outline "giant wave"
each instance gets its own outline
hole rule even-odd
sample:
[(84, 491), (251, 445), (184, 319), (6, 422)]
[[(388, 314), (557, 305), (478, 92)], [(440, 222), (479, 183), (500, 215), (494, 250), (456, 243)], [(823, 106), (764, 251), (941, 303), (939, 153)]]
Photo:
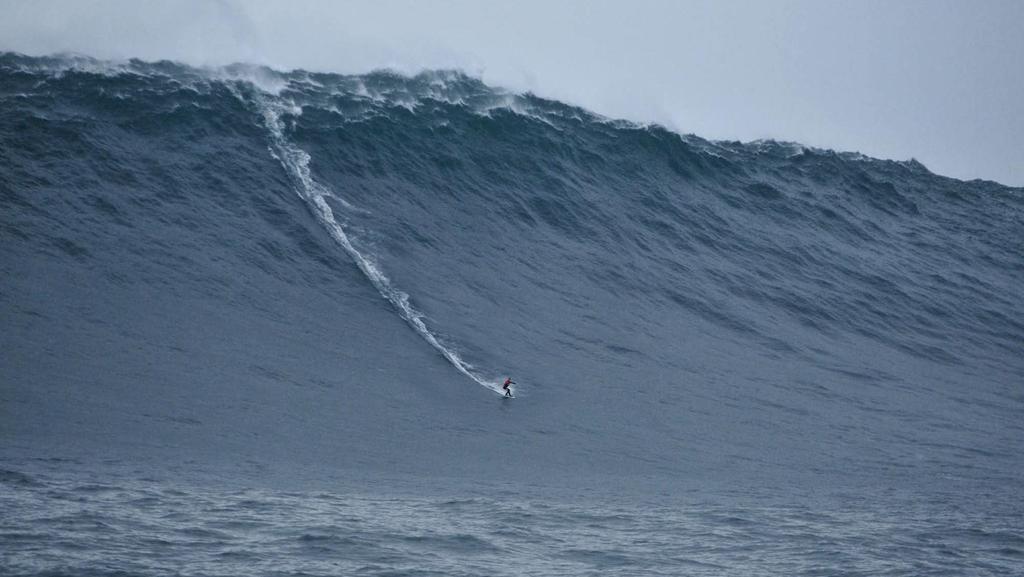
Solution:
[[(306, 472), (337, 470), (551, 481), (622, 477), (675, 484), (691, 479), (856, 482), (1018, 482), (1023, 468), (1024, 336), (1023, 191), (984, 181), (964, 182), (934, 174), (916, 161), (898, 162), (774, 141), (714, 142), (654, 126), (611, 120), (567, 104), (497, 89), (458, 72), (330, 74), (246, 66), (200, 69), (167, 62), (105, 62), (70, 56), (42, 58), (0, 55), (0, 200), (3, 433), (6, 456), (298, 464)], [(520, 382), (521, 399), (504, 403), (487, 391), (505, 374)]]

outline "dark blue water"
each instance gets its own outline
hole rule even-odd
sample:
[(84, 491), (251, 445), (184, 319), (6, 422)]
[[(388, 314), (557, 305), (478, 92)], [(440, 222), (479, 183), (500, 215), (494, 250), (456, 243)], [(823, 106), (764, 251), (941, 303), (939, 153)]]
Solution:
[[(963, 182), (934, 174), (915, 161), (889, 161), (777, 142), (716, 142), (600, 117), (566, 104), (496, 89), (458, 73), (331, 75), (243, 66), (201, 70), (171, 63), (101, 62), (81, 57), (34, 58), (0, 54), (0, 501), (0, 571), (9, 574), (594, 574), (1020, 574), (1024, 545), (1020, 499), (1024, 469), (1024, 191), (985, 181)], [(510, 374), (517, 382), (515, 400), (501, 400), (497, 383)]]

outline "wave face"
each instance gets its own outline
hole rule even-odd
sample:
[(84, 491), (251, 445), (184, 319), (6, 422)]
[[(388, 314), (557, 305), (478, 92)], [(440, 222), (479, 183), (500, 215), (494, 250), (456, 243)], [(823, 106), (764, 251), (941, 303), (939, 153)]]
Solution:
[[(307, 475), (335, 469), (509, 479), (777, 480), (786, 482), (1018, 483), (1024, 470), (1024, 303), (1023, 190), (941, 177), (915, 161), (895, 162), (777, 142), (716, 142), (601, 117), (562, 103), (496, 89), (459, 73), (337, 75), (237, 66), (208, 70), (167, 63), (101, 62), (79, 57), (34, 58), (0, 55), (0, 295), (4, 454), (82, 459), (120, 457), (238, 463), (290, 463)], [(498, 381), (515, 377), (517, 401), (501, 401)]]

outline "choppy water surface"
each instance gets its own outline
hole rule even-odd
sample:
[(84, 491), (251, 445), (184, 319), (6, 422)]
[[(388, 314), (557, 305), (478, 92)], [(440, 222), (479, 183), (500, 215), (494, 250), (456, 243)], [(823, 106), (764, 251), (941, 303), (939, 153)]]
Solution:
[(932, 496), (924, 501), (889, 491), (870, 496), (810, 495), (789, 503), (769, 494), (704, 491), (677, 499), (622, 499), (613, 494), (568, 496), (562, 491), (533, 487), (524, 492), (503, 486), (410, 495), (407, 487), (389, 491), (350, 490), (299, 492), (202, 486), (164, 481), (112, 478), (87, 480), (66, 475), (31, 476), (8, 470), (1, 473), (0, 570), (7, 575), (110, 574), (153, 575), (640, 575), (1019, 575), (1024, 558), (1020, 500), (979, 493), (977, 507), (967, 507)]

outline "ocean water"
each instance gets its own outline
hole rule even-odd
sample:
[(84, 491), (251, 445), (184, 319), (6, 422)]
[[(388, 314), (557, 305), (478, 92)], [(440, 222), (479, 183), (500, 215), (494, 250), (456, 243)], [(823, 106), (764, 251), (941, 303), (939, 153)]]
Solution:
[[(571, 105), (492, 87), (458, 72), (327, 74), (239, 65), (205, 70), (176, 64), (1, 54), (0, 79), (0, 573), (15, 575), (338, 575), (1020, 575), (1024, 566), (1024, 292), (1024, 189), (938, 176), (916, 161), (892, 161), (774, 141), (722, 142), (606, 118)], [(502, 399), (498, 382), (514, 377), (516, 399)]]
[[(551, 487), (456, 483), (440, 490), (427, 484), (390, 480), (369, 485), (364, 480), (334, 480), (330, 490), (271, 490), (208, 480), (200, 485), (179, 480), (82, 474), (77, 463), (43, 463), (54, 474), (35, 476), (3, 471), (0, 499), (6, 513), (0, 526), (6, 551), (2, 567), (6, 574), (291, 575), (582, 575), (598, 574), (695, 575), (1019, 575), (1024, 540), (1019, 531), (1020, 499), (1000, 500), (992, 509), (951, 506), (959, 497), (934, 495), (924, 502), (885, 490), (869, 494), (805, 494), (800, 500), (781, 499), (771, 490), (719, 491), (700, 489), (669, 495), (658, 493), (623, 498), (620, 493), (591, 489), (575, 493)], [(975, 497), (994, 506), (992, 494), (978, 493)]]

